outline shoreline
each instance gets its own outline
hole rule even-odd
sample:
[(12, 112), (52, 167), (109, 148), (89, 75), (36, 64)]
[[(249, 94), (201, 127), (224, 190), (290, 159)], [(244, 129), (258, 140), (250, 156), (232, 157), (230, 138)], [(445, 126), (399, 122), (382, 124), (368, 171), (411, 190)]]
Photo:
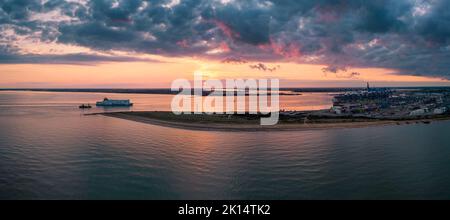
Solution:
[(276, 125), (268, 126), (262, 126), (254, 121), (240, 121), (224, 122), (212, 121), (209, 117), (217, 117), (212, 119), (216, 119), (220, 116), (209, 115), (204, 118), (190, 119), (185, 121), (176, 121), (176, 117), (187, 117), (191, 115), (177, 116), (173, 117), (173, 113), (169, 112), (111, 112), (107, 113), (100, 113), (86, 114), (89, 115), (99, 115), (133, 121), (141, 123), (149, 124), (166, 127), (190, 130), (209, 131), (246, 132), (271, 131), (301, 131), (320, 130), (335, 129), (358, 128), (377, 126), (399, 125), (424, 124), (428, 124), (434, 121), (450, 120), (450, 117), (445, 117), (422, 119), (398, 120), (374, 120), (342, 122), (337, 122), (330, 120), (330, 122), (310, 123), (293, 122), (287, 123), (282, 121)]

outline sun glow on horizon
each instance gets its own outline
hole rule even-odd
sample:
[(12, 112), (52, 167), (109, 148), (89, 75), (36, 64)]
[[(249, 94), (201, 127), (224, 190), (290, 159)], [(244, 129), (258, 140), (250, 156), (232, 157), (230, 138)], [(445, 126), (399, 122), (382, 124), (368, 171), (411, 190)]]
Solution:
[[(277, 78), (281, 80), (281, 87), (305, 87), (320, 86), (321, 82), (326, 87), (354, 86), (367, 81), (374, 82), (381, 86), (398, 83), (406, 85), (450, 85), (448, 80), (430, 77), (405, 75), (396, 75), (394, 70), (374, 68), (361, 68), (349, 69), (344, 72), (333, 73), (323, 71), (326, 65), (301, 64), (290, 62), (267, 62), (263, 64), (268, 69), (254, 68), (258, 62), (250, 62), (235, 64), (225, 63), (219, 60), (212, 60), (188, 57), (171, 57), (125, 53), (116, 52), (116, 54), (154, 60), (150, 62), (99, 62), (95, 64), (76, 65), (72, 64), (4, 64), (0, 65), (1, 78), (0, 87), (5, 88), (74, 88), (169, 88), (172, 81), (181, 78), (192, 80), (194, 73), (200, 73), (208, 79), (265, 78)], [(359, 74), (351, 75), (354, 71)]]

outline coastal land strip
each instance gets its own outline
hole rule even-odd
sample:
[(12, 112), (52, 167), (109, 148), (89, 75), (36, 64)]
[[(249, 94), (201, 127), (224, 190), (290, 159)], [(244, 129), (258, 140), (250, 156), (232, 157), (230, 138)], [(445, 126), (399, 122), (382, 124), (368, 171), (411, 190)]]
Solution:
[[(259, 131), (301, 131), (346, 128), (356, 128), (372, 126), (394, 125), (415, 124), (421, 123), (425, 124), (429, 124), (433, 121), (450, 119), (450, 115), (438, 115), (430, 117), (421, 117), (397, 119), (351, 118), (353, 117), (339, 118), (307, 117), (292, 117), (280, 116), (279, 124), (268, 126), (264, 126), (260, 125), (260, 118), (268, 116), (244, 114), (243, 115), (209, 114), (185, 114), (177, 115), (168, 111), (130, 111), (126, 112), (118, 112), (96, 113), (86, 115), (100, 115), (128, 120), (143, 123), (167, 127), (191, 130), (226, 131), (246, 131), (250, 132)], [(303, 114), (307, 115), (310, 113), (306, 112)]]

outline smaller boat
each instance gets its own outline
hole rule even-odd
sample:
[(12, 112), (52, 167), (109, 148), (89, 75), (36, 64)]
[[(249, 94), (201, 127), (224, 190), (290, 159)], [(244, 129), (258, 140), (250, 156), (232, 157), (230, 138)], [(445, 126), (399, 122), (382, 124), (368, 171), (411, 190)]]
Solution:
[(83, 104), (79, 106), (80, 109), (84, 109), (93, 108), (89, 105), (91, 104), (84, 105), (86, 104)]

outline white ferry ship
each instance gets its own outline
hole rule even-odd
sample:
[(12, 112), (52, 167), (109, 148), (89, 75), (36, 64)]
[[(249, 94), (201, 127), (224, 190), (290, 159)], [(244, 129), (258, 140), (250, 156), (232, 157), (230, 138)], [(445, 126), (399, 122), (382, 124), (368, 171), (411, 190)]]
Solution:
[(129, 101), (131, 100), (115, 100), (106, 98), (105, 97), (103, 101), (96, 102), (96, 106), (104, 106), (108, 107), (119, 106), (131, 106), (134, 104)]

